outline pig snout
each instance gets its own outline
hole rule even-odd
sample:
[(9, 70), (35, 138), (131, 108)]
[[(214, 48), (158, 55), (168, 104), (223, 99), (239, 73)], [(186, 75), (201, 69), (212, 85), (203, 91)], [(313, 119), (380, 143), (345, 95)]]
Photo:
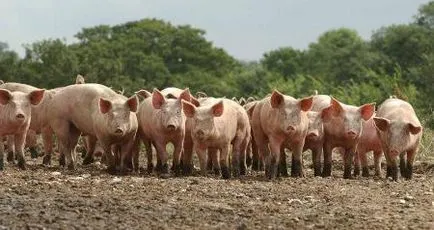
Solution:
[(347, 137), (351, 139), (355, 139), (357, 136), (357, 132), (356, 132), (352, 130), (351, 130), (347, 132)]
[(318, 131), (314, 130), (316, 131), (312, 131), (308, 132), (307, 137), (311, 139), (313, 139), (319, 136)]
[(172, 131), (176, 129), (175, 125), (171, 124), (170, 123), (167, 127), (167, 129), (171, 130)]
[(114, 133), (117, 135), (123, 135), (124, 131), (119, 127), (115, 129)]
[(395, 157), (399, 155), (399, 151), (395, 150), (397, 149), (393, 149), (391, 150), (390, 151), (390, 155), (393, 157)]
[(22, 113), (17, 113), (16, 115), (16, 119), (19, 120), (25, 120), (25, 115)]
[(291, 132), (295, 131), (295, 127), (291, 125), (287, 126), (286, 130), (287, 132)]
[(202, 130), (198, 130), (195, 132), (195, 136), (199, 139), (203, 139), (205, 135), (205, 132)]

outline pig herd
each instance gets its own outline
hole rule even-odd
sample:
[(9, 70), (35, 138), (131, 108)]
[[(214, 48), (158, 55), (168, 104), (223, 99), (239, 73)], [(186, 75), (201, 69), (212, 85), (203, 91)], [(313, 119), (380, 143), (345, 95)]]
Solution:
[[(398, 180), (398, 161), (401, 177), (408, 179), (412, 178), (413, 164), (422, 135), (422, 127), (412, 106), (405, 101), (392, 97), (386, 100), (376, 110), (374, 102), (358, 106), (344, 104), (331, 96), (318, 94), (298, 99), (275, 90), (260, 101), (253, 98), (239, 100), (233, 99), (209, 97), (206, 93), (200, 92), (193, 96), (188, 89), (166, 88), (162, 90), (154, 89), (152, 93), (144, 89), (138, 91), (129, 98), (104, 85), (84, 82), (84, 78), (78, 74), (76, 84), (48, 90), (19, 83), (7, 82), (0, 85), (0, 134), (2, 138), (0, 150), (0, 170), (4, 169), (4, 152), (9, 163), (16, 163), (21, 170), (26, 168), (24, 148), (29, 146), (32, 158), (38, 157), (35, 147), (37, 134), (41, 134), (43, 142), (43, 164), (50, 165), (54, 147), (54, 135), (57, 142), (60, 166), (73, 170), (77, 163), (76, 145), (82, 135), (86, 151), (82, 164), (93, 163), (97, 146), (102, 150), (102, 159), (109, 173), (139, 172), (139, 156), (141, 143), (145, 145), (147, 160), (147, 171), (161, 174), (188, 175), (193, 171), (193, 153), (197, 154), (202, 175), (206, 175), (210, 170), (226, 179), (246, 174), (249, 167), (257, 171), (265, 170), (265, 178), (272, 179), (281, 176), (288, 176), (286, 161), (286, 150), (291, 152), (291, 177), (301, 177), (305, 175), (303, 167), (303, 153), (311, 149), (314, 176), (331, 177), (333, 149), (341, 155), (344, 163), (343, 177), (347, 179), (357, 175), (369, 176), (367, 154), (373, 151), (376, 176), (381, 176), (381, 160), (383, 153), (387, 162), (386, 176)], [(172, 164), (169, 169), (168, 142), (173, 145)], [(155, 148), (157, 165), (153, 165), (153, 148)], [(7, 152), (4, 144), (7, 140)]]

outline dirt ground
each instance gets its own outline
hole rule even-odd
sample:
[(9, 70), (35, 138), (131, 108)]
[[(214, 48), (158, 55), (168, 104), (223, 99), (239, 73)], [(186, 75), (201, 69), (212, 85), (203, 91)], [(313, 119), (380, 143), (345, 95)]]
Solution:
[(41, 166), (42, 159), (32, 160), (28, 158), (29, 168), (25, 171), (21, 171), (15, 166), (6, 164), (6, 170), (0, 173), (0, 229), (241, 229), (425, 229), (434, 229), (434, 165), (422, 162), (417, 162), (414, 180), (393, 182), (385, 179), (359, 178), (348, 180), (342, 180), (342, 166), (339, 161), (334, 163), (333, 178), (314, 178), (308, 160), (305, 166), (307, 178), (280, 178), (272, 182), (263, 180), (263, 173), (249, 172), (249, 175), (239, 179), (223, 180), (212, 175), (206, 177), (194, 176), (162, 179), (154, 175), (145, 174), (122, 176), (112, 176), (104, 172), (98, 163), (90, 166), (80, 166), (73, 172), (58, 168), (58, 163), (54, 162), (52, 167)]

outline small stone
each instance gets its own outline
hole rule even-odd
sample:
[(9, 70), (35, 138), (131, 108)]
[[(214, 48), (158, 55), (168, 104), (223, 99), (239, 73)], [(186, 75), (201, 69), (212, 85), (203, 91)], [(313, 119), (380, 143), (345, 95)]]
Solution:
[(407, 202), (403, 199), (401, 199), (400, 198), (399, 203), (404, 204)]
[(304, 203), (299, 199), (290, 199), (289, 201), (289, 205), (290, 204), (296, 203), (301, 205)]
[(117, 177), (113, 178), (113, 179), (110, 183), (110, 184), (114, 184), (122, 182), (122, 179), (118, 177)]
[(61, 175), (61, 172), (56, 171), (51, 173), (52, 176), (56, 176)]

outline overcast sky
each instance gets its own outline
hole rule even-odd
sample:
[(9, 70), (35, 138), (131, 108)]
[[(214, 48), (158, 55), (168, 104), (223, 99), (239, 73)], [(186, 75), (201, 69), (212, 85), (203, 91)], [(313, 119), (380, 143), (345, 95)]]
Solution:
[(0, 0), (0, 40), (8, 43), (11, 49), (17, 51), (22, 55), (24, 51), (22, 44), (48, 38), (64, 38), (69, 42), (74, 42), (73, 37), (82, 27), (90, 27), (101, 24), (108, 24), (112, 25), (149, 17), (154, 17), (165, 20), (177, 25), (182, 24), (188, 24), (205, 30), (207, 39), (211, 40), (216, 46), (224, 48), (228, 53), (240, 59), (247, 60), (256, 60), (261, 58), (263, 53), (282, 46), (290, 46), (303, 49), (316, 40), (320, 34), (332, 28), (347, 27), (356, 29), (363, 38), (369, 39), (372, 31), (386, 25), (404, 23), (408, 23), (417, 12), (419, 6), (430, 1), (415, 0), (284, 0), (108, 0)]

